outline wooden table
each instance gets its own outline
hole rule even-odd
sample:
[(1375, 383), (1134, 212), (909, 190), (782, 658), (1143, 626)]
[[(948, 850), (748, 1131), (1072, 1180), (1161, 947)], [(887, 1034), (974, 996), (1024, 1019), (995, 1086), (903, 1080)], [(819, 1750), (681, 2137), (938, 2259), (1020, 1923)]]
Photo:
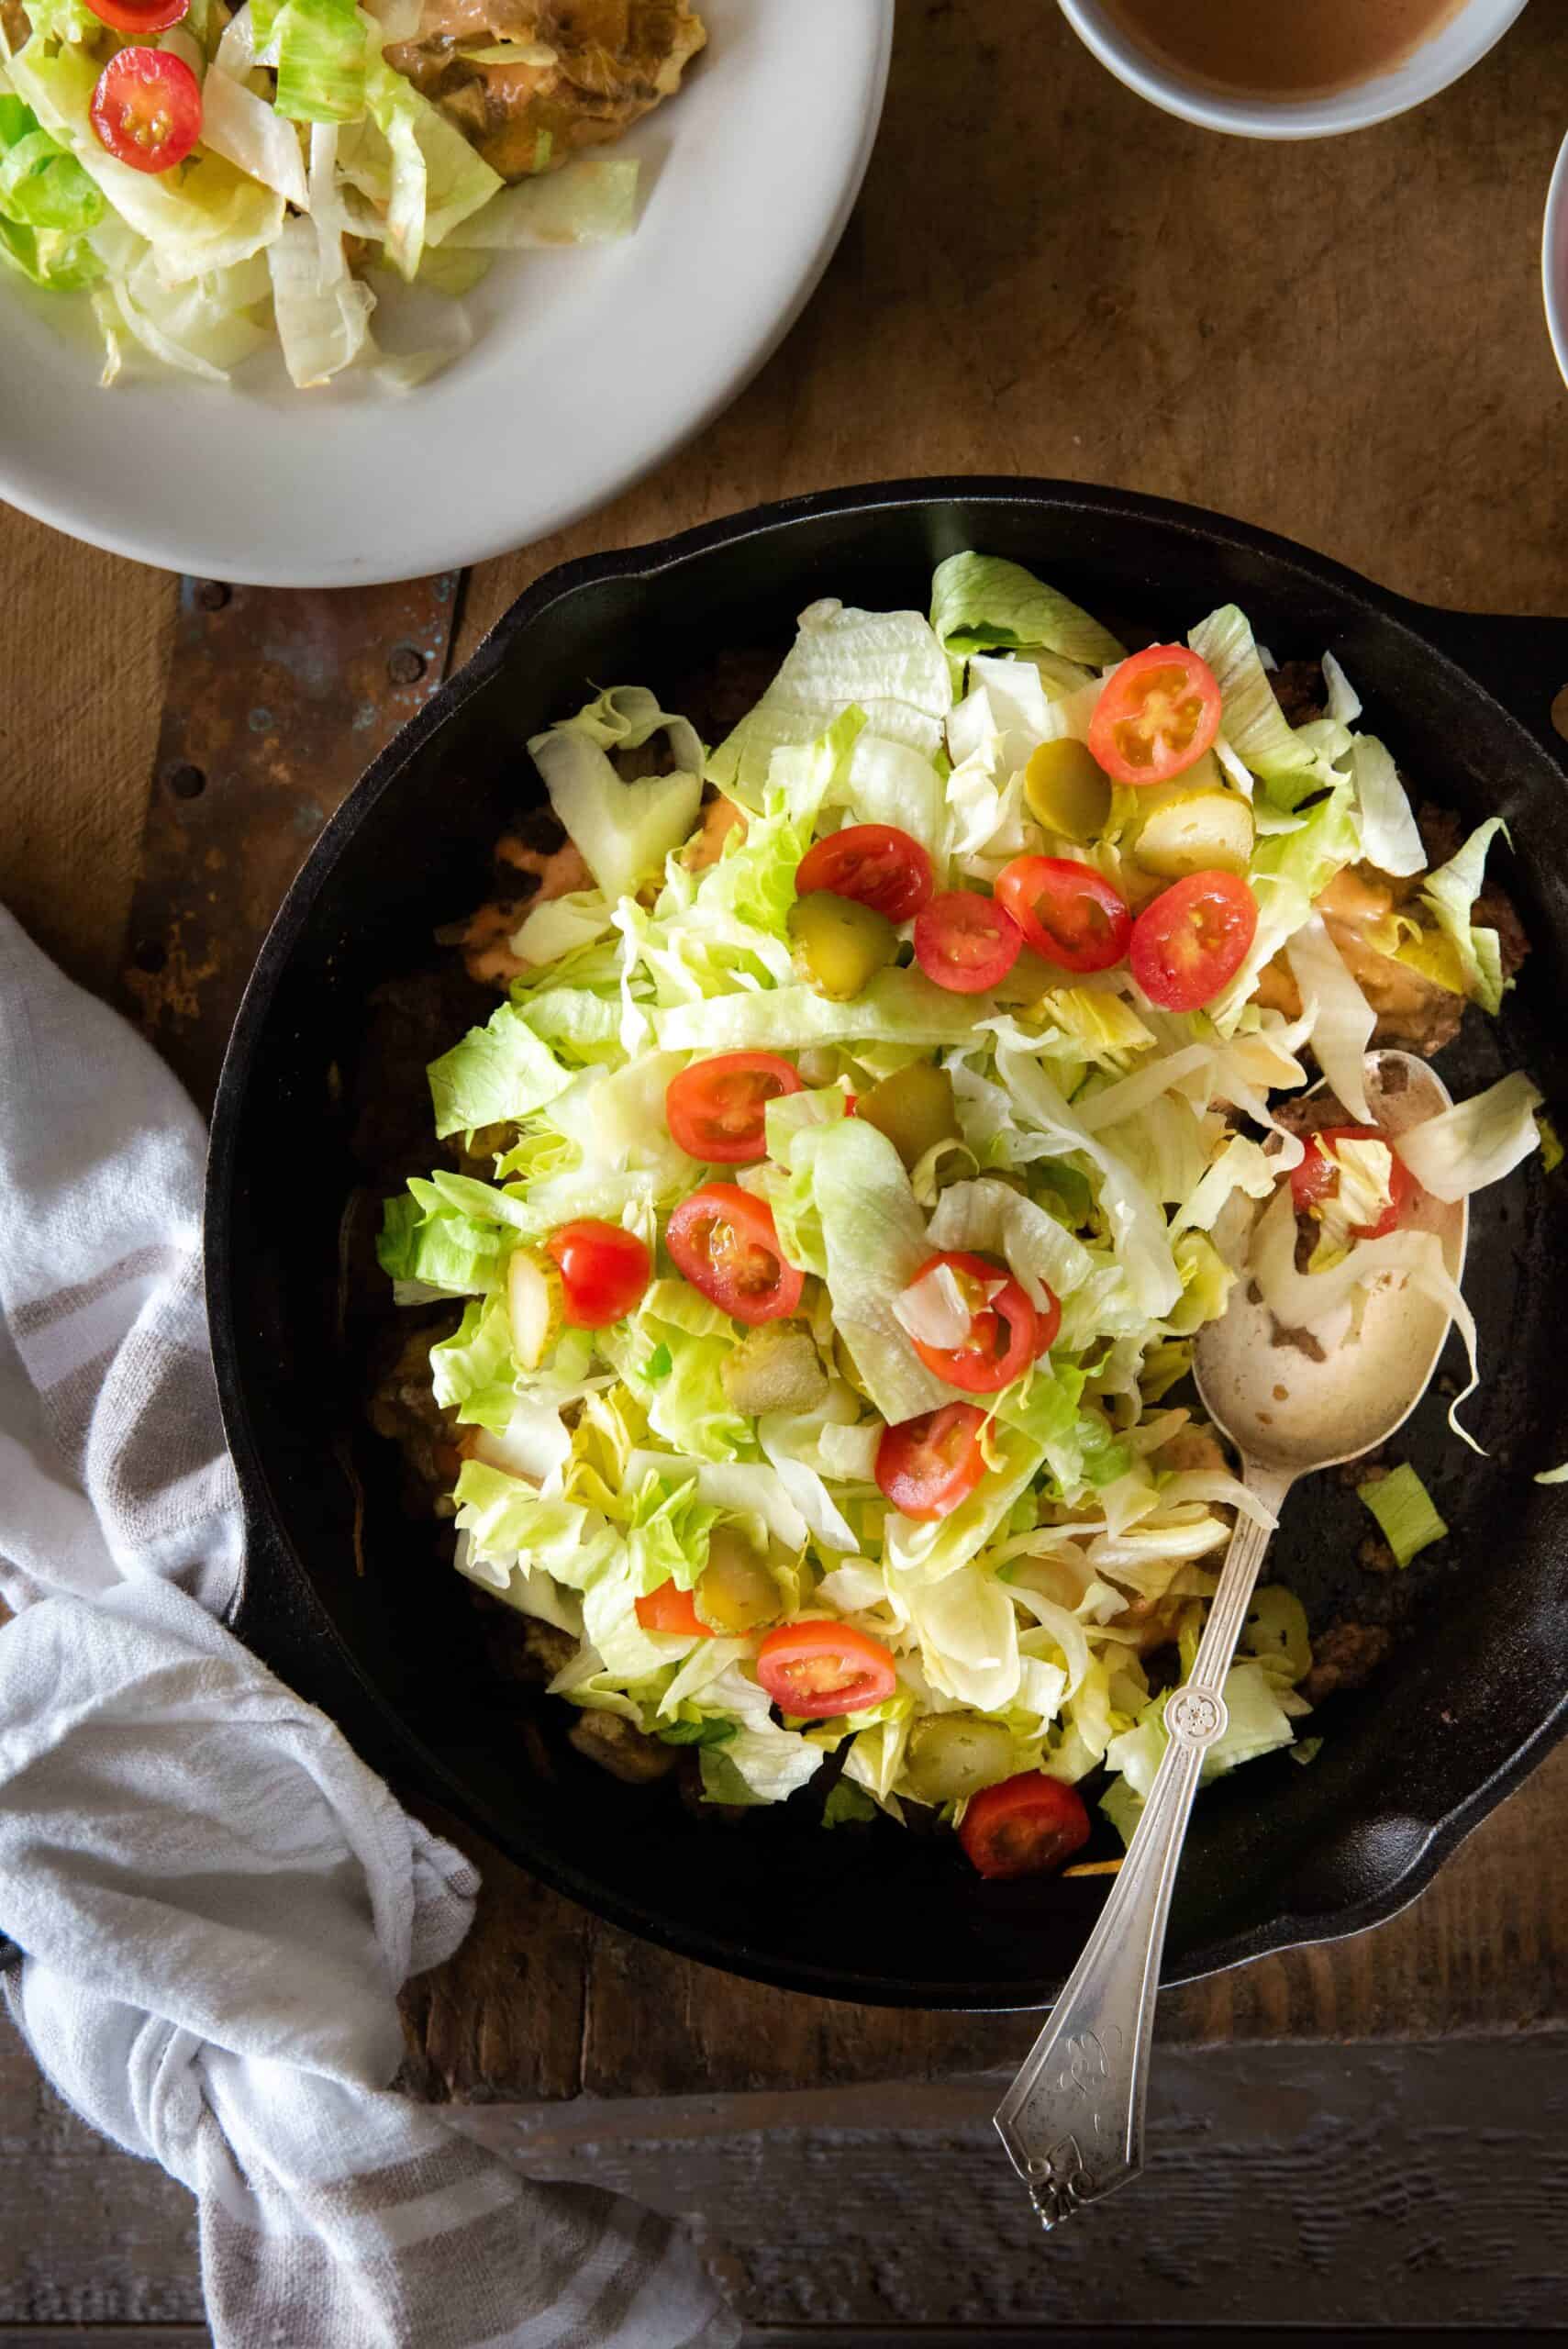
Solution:
[[(1011, 471), (1114, 483), (1207, 504), (1295, 536), (1419, 598), (1496, 610), (1563, 610), (1563, 394), (1545, 340), (1537, 277), (1540, 205), (1568, 110), (1568, 51), (1558, 10), (1541, 1), (1469, 80), (1409, 119), (1341, 141), (1279, 149), (1214, 139), (1144, 108), (1094, 64), (1052, 10), (1008, 0), (903, 0), (886, 117), (862, 198), (818, 295), (760, 379), (700, 441), (589, 524), (477, 571), (468, 582), (455, 649), (462, 659), (530, 579), (571, 554), (647, 539), (767, 497), (892, 474)], [(474, 2099), (725, 2091), (934, 2076), (1009, 2059), (1031, 2035), (1028, 2021), (883, 2014), (752, 1987), (632, 1943), (487, 1855), (484, 1912), (468, 1949), (411, 1995), (412, 2077), (426, 2094)], [(0, 714), (0, 894), (74, 973), (104, 992), (117, 985), (172, 626), (174, 583), (0, 517), (6, 625)], [(1568, 1875), (1551, 1864), (1568, 1778), (1566, 1749), (1480, 1831), (1417, 1908), (1362, 1941), (1275, 1958), (1166, 1999), (1161, 2028), (1177, 2041), (1427, 2037), (1540, 2029), (1568, 2022)]]

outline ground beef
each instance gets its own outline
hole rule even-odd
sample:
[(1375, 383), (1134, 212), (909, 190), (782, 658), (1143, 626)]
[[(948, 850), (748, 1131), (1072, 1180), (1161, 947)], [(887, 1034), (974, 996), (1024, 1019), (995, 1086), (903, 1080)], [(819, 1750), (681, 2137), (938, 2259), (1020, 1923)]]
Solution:
[(434, 1142), (427, 1064), (494, 1011), (494, 995), (473, 983), (454, 958), (445, 957), (431, 970), (385, 983), (370, 996), (370, 1019), (353, 1066), (350, 1089), (350, 1150), (372, 1181), (387, 1192), (398, 1188), (410, 1174), (427, 1174), (441, 1146)]
[(578, 1645), (570, 1633), (533, 1617), (523, 1615), (501, 1598), (475, 1586), (470, 1586), (470, 1596), (482, 1620), (487, 1653), (499, 1677), (516, 1686), (543, 1687), (571, 1662)]
[(569, 1742), (580, 1753), (627, 1784), (649, 1784), (666, 1776), (676, 1765), (680, 1751), (643, 1733), (619, 1714), (598, 1709), (583, 1711), (569, 1733)]
[(455, 1327), (455, 1308), (438, 1316), (420, 1313), (412, 1328), (402, 1319), (386, 1332), (394, 1346), (388, 1353), (386, 1340), (376, 1351), (366, 1415), (374, 1432), (397, 1447), (405, 1469), (405, 1507), (410, 1515), (430, 1517), (443, 1502), (450, 1513), (450, 1496), (461, 1465), (460, 1438), (454, 1413), (445, 1411), (436, 1403), (428, 1358), (430, 1345)]
[(1314, 1664), (1302, 1685), (1302, 1693), (1314, 1706), (1334, 1692), (1361, 1687), (1387, 1656), (1392, 1643), (1390, 1631), (1380, 1627), (1341, 1621), (1331, 1625), (1314, 1644)]
[(757, 704), (771, 683), (788, 648), (787, 642), (772, 646), (728, 650), (705, 663), (701, 670), (677, 678), (670, 686), (665, 707), (685, 715), (706, 743), (716, 744), (723, 740)]
[(1287, 721), (1294, 727), (1321, 718), (1326, 715), (1326, 690), (1320, 664), (1311, 660), (1290, 660), (1281, 664), (1269, 678)]

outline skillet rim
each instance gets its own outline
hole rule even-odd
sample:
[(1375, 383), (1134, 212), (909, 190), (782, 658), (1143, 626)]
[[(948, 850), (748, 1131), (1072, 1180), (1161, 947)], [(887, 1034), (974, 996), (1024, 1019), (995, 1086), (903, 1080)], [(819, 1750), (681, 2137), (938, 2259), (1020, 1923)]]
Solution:
[[(1078, 482), (1029, 476), (956, 475), (863, 484), (765, 503), (641, 544), (579, 557), (542, 573), (498, 618), (467, 663), (440, 687), (375, 759), (324, 829), (280, 907), (247, 983), (222, 1063), (211, 1124), (206, 1192), (206, 1300), (223, 1420), (239, 1480), (248, 1535), (246, 1565), (228, 1620), (241, 1639), (266, 1632), (263, 1654), (306, 1660), (302, 1621), (317, 1651), (329, 1641), (341, 1694), (352, 1687), (350, 1741), (396, 1765), (506, 1849), (543, 1882), (622, 1929), (674, 1953), (773, 1986), (867, 2003), (962, 2011), (1026, 2011), (1050, 2002), (1060, 1980), (985, 1986), (897, 1979), (755, 1955), (693, 1925), (656, 1918), (514, 1831), (505, 1839), (444, 1760), (410, 1730), (337, 1630), (295, 1544), (250, 1422), (229, 1257), (238, 1142), (250, 1067), (284, 974), (336, 863), (427, 741), (500, 672), (540, 614), (589, 587), (623, 579), (656, 582), (708, 553), (815, 521), (957, 506), (1089, 516), (1110, 526), (1152, 523), (1214, 548), (1260, 557), (1362, 608), (1463, 677), (1519, 738), (1532, 764), (1545, 760), (1567, 782), (1562, 753), (1545, 724), (1511, 706), (1520, 666), (1568, 669), (1568, 620), (1460, 612), (1411, 600), (1284, 537), (1191, 504)], [(1568, 1732), (1568, 1682), (1554, 1703), (1479, 1787), (1401, 1847), (1397, 1869), (1376, 1891), (1327, 1912), (1280, 1911), (1265, 1922), (1168, 1960), (1161, 1981), (1173, 1986), (1231, 1969), (1262, 1954), (1347, 1938), (1389, 1920), (1417, 1898), (1472, 1831)]]

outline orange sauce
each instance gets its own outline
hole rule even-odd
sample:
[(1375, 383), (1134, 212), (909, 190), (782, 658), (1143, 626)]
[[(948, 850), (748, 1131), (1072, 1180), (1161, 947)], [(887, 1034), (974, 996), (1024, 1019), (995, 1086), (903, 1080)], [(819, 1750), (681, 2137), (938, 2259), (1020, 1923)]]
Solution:
[(1236, 95), (1290, 100), (1327, 95), (1397, 67), (1460, 11), (1465, 0), (1291, 0), (1287, 6), (1279, 0), (1102, 0), (1111, 24), (1148, 52), (1154, 61), (1183, 78)]

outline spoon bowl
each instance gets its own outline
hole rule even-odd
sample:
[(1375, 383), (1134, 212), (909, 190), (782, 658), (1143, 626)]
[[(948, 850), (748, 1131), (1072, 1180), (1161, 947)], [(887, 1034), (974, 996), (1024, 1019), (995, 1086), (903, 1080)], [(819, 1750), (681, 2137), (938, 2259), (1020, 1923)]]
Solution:
[[(1382, 1284), (1367, 1297), (1358, 1336), (1329, 1349), (1283, 1341), (1273, 1316), (1245, 1280), (1237, 1283), (1225, 1315), (1201, 1330), (1193, 1354), (1195, 1381), (1207, 1412), (1243, 1457), (1255, 1486), (1262, 1471), (1289, 1483), (1306, 1473), (1348, 1462), (1385, 1443), (1410, 1416), (1429, 1383), (1451, 1325), (1447, 1306), (1407, 1283)], [(1385, 1050), (1367, 1056), (1364, 1083), (1373, 1122), (1393, 1136), (1453, 1106), (1446, 1086), (1427, 1063), (1402, 1051)], [(1451, 1282), (1462, 1285), (1468, 1238), (1468, 1201), (1446, 1204), (1421, 1193), (1401, 1220), (1406, 1227), (1437, 1234)], [(1238, 1237), (1243, 1247), (1251, 1230), (1251, 1203), (1238, 1200), (1246, 1228)], [(1215, 1236), (1225, 1252), (1224, 1219)]]

